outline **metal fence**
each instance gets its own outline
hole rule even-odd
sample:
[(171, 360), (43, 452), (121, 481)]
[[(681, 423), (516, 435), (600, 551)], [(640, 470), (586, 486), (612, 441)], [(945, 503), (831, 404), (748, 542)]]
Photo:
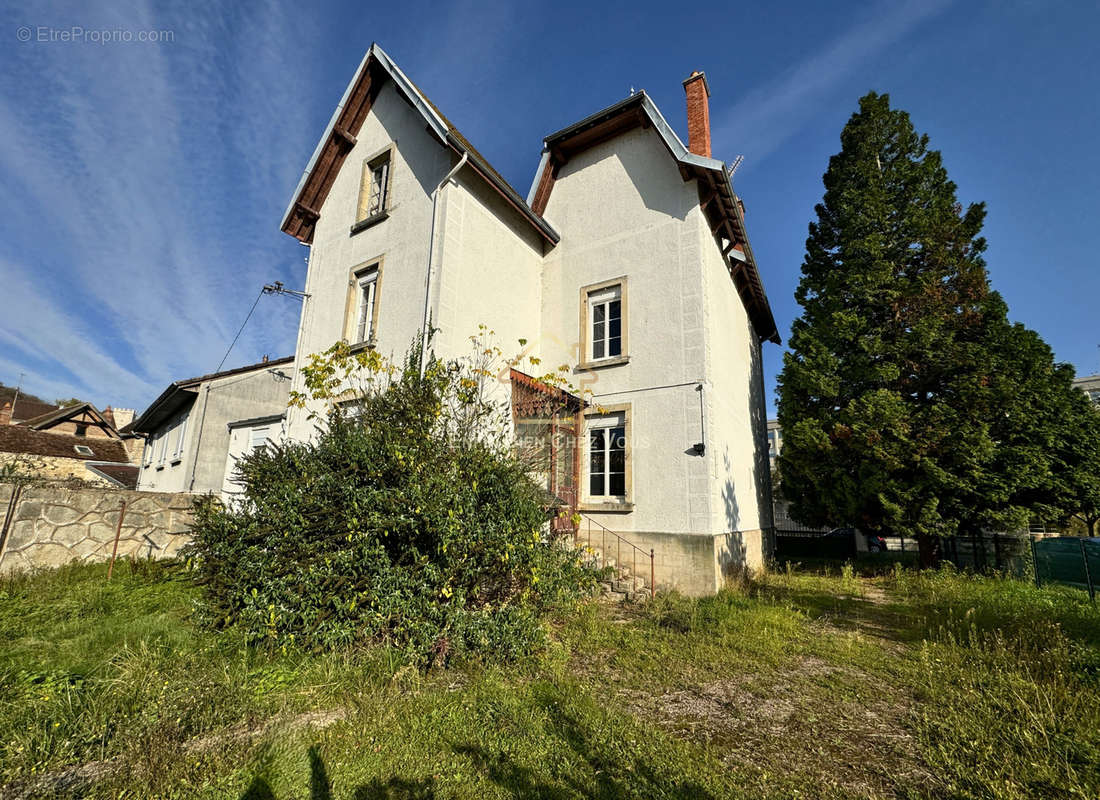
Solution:
[(1100, 580), (1100, 538), (1055, 537), (1036, 540), (1032, 539), (1031, 546), (1035, 581), (1038, 586), (1053, 583), (1071, 586), (1089, 591), (1090, 598), (1095, 599), (1096, 587)]
[(962, 535), (944, 538), (941, 556), (959, 569), (982, 573), (995, 572), (1022, 578), (1030, 578), (1033, 573), (1033, 559), (1030, 545), (1031, 537), (1026, 533), (1006, 533), (985, 532), (968, 536)]
[(775, 556), (780, 561), (800, 558), (851, 559), (857, 556), (855, 532), (829, 533), (811, 530), (777, 529), (775, 539)]
[[(988, 532), (966, 536), (944, 537), (942, 545), (942, 559), (960, 570), (978, 573), (994, 573), (1034, 581), (1038, 585), (1059, 584), (1086, 590), (1093, 599), (1100, 584), (1100, 538), (1086, 538), (1020, 531), (1016, 533), (1000, 533)], [(775, 532), (775, 555), (778, 561), (809, 558), (818, 559), (852, 560), (867, 554), (857, 549), (856, 537), (863, 534), (849, 530), (829, 532), (783, 528)], [(914, 539), (886, 537), (887, 552), (915, 553), (917, 546)]]

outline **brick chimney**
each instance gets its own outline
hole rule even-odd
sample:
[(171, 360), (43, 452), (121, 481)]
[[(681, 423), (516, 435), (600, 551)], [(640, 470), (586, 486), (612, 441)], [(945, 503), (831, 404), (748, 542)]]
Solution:
[(114, 412), (111, 405), (107, 405), (105, 409), (101, 413), (104, 420), (112, 427), (116, 427), (114, 415)]
[(683, 83), (686, 95), (689, 142), (687, 147), (692, 153), (711, 158), (711, 139), (709, 115), (709, 88), (704, 72), (695, 71)]

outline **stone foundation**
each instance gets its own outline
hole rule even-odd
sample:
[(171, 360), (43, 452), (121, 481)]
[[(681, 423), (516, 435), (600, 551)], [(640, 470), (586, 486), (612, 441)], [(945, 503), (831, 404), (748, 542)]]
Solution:
[(163, 558), (173, 556), (190, 538), (190, 510), (194, 497), (187, 494), (154, 493), (91, 487), (73, 488), (48, 484), (25, 486), (21, 490), (10, 484), (0, 484), (0, 573), (59, 566), (74, 560), (88, 562), (110, 560), (122, 503), (127, 502), (118, 545), (118, 557)]

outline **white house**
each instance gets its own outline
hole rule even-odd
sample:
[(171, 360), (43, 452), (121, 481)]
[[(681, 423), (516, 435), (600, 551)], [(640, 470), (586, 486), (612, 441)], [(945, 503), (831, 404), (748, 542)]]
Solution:
[(221, 493), (225, 498), (240, 491), (232, 480), (236, 459), (266, 442), (281, 440), (294, 369), (291, 357), (286, 357), (174, 382), (131, 424), (132, 432), (145, 435), (146, 440), (141, 459), (137, 488), (142, 491), (209, 493)]
[[(763, 566), (772, 526), (761, 343), (780, 340), (745, 231), (743, 211), (722, 161), (711, 158), (707, 82), (702, 72), (685, 79), (690, 144), (686, 147), (647, 94), (640, 92), (547, 137), (529, 194), (525, 200), (503, 179), (377, 45), (372, 45), (348, 86), (307, 166), (282, 222), (282, 230), (311, 247), (295, 363), (341, 340), (391, 356), (402, 356), (428, 318), (438, 331), (432, 346), (442, 358), (463, 355), (480, 323), (491, 327), (504, 347), (526, 339), (526, 352), (549, 365), (570, 364), (575, 382), (592, 392), (588, 407), (564, 397), (554, 426), (571, 434), (551, 452), (550, 488), (582, 516), (581, 531), (609, 529), (646, 552), (655, 550), (657, 583), (695, 594), (713, 593), (732, 572)], [(516, 424), (554, 391), (519, 373), (511, 374)], [(304, 411), (292, 409), (287, 422), (291, 437), (308, 438), (313, 424)]]

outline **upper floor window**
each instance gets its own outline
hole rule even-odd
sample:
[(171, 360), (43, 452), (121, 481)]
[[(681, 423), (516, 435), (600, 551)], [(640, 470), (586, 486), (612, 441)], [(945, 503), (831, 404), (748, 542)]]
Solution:
[(252, 428), (250, 432), (250, 450), (254, 451), (260, 449), (265, 448), (270, 440), (271, 429), (268, 425), (267, 426)]
[(626, 279), (622, 278), (582, 289), (583, 317), (582, 321), (584, 342), (583, 357), (586, 362), (613, 361), (618, 364), (626, 360)]
[(174, 462), (182, 459), (187, 425), (189, 415), (186, 414), (181, 417), (177, 427), (175, 447), (173, 457)]
[(380, 272), (380, 264), (376, 263), (363, 268), (359, 268), (352, 273), (350, 284), (351, 295), (349, 299), (350, 323), (348, 337), (353, 344), (373, 342), (376, 327), (378, 291)]
[(388, 210), (391, 168), (391, 148), (387, 148), (383, 153), (364, 161), (359, 198), (357, 221), (363, 221), (379, 215)]
[(163, 465), (166, 458), (168, 436), (168, 432), (164, 431), (158, 436), (157, 443), (157, 460), (158, 464)]

